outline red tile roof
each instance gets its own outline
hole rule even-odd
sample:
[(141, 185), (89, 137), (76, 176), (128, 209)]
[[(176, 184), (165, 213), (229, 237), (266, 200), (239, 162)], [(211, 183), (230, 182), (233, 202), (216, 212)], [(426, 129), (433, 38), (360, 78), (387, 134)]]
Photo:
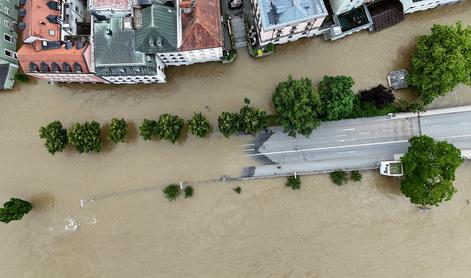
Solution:
[(90, 0), (90, 4), (93, 9), (102, 9), (107, 8), (121, 10), (130, 9), (131, 7), (131, 2), (128, 0)]
[[(23, 32), (23, 39), (25, 40), (32, 36), (48, 40), (55, 41), (60, 41), (60, 27), (58, 24), (52, 23), (48, 21), (47, 16), (51, 15), (56, 16), (60, 16), (60, 11), (55, 10), (48, 7), (46, 4), (52, 0), (27, 0), (23, 7), (26, 11), (26, 15), (23, 17), (22, 21), (26, 24), (26, 28)], [(54, 34), (52, 36), (49, 30), (52, 30)]]
[(87, 43), (85, 43), (84, 47), (80, 49), (76, 49), (75, 45), (70, 49), (65, 49), (64, 45), (57, 49), (43, 50), (37, 51), (33, 45), (25, 44), (21, 47), (17, 53), (18, 59), (22, 68), (24, 72), (29, 72), (29, 66), (31, 62), (35, 63), (39, 67), (40, 63), (43, 62), (47, 63), (50, 70), (52, 62), (54, 62), (61, 65), (65, 62), (69, 64), (73, 72), (73, 64), (76, 62), (80, 64), (82, 69), (82, 73), (89, 73), (90, 71), (88, 65), (90, 61), (90, 45)]
[(182, 51), (222, 47), (223, 43), (222, 34), (222, 30), (220, 18), (220, 4), (219, 0), (196, 0), (195, 6), (193, 8), (191, 13), (181, 15), (182, 27), (182, 45), (180, 49)]

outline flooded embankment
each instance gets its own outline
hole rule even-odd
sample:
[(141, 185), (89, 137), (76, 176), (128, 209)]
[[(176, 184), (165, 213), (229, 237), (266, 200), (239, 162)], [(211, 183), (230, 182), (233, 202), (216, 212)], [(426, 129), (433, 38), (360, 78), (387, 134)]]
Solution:
[[(387, 72), (409, 66), (409, 56), (418, 35), (428, 33), (433, 23), (452, 24), (458, 20), (471, 25), (471, 0), (456, 5), (410, 15), (402, 23), (379, 33), (360, 33), (335, 42), (326, 42), (320, 38), (304, 40), (278, 47), (275, 55), (257, 61), (242, 52), (233, 64), (225, 65), (215, 63), (168, 69), (168, 85), (113, 86), (101, 85), (49, 85), (40, 81), (18, 86), (11, 92), (0, 94), (0, 194), (2, 202), (11, 196), (32, 200), (34, 209), (23, 221), (0, 226), (0, 277), (319, 277), (471, 277), (470, 207), (465, 201), (470, 198), (471, 164), (467, 161), (458, 171), (456, 184), (458, 191), (455, 198), (436, 209), (420, 212), (400, 195), (398, 180), (381, 177), (372, 172), (365, 173), (363, 182), (337, 188), (323, 175), (303, 178), (303, 187), (298, 193), (285, 188), (283, 179), (259, 180), (240, 183), (208, 183), (195, 186), (195, 197), (169, 203), (158, 189), (129, 194), (115, 195), (80, 206), (80, 199), (183, 180), (203, 180), (238, 175), (241, 168), (256, 163), (242, 154), (251, 137), (223, 138), (218, 133), (205, 140), (188, 135), (175, 145), (160, 141), (145, 142), (137, 134), (137, 125), (145, 118), (157, 118), (161, 113), (170, 112), (188, 118), (194, 111), (203, 111), (214, 125), (219, 113), (226, 110), (237, 111), (247, 96), (256, 105), (271, 111), (271, 94), (277, 83), (291, 74), (295, 77), (308, 76), (316, 83), (325, 75), (344, 74), (354, 77), (356, 90), (386, 82)], [(71, 148), (52, 157), (44, 149), (37, 133), (39, 127), (57, 118), (67, 126), (76, 121), (95, 120), (105, 125), (114, 115), (131, 120), (131, 135), (127, 144), (111, 145), (107, 140), (102, 154), (78, 154)], [(435, 103), (434, 107), (471, 104), (471, 88), (463, 86)], [(237, 195), (231, 189), (239, 184), (243, 194)]]

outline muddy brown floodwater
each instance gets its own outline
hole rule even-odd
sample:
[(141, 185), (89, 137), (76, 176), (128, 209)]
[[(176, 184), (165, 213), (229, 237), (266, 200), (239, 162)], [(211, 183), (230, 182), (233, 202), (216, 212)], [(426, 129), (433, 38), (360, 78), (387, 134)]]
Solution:
[[(302, 190), (295, 192), (284, 187), (282, 179), (263, 180), (239, 183), (209, 183), (195, 186), (195, 195), (191, 200), (165, 201), (160, 188), (172, 181), (213, 179), (223, 175), (238, 176), (241, 168), (257, 163), (243, 156), (243, 150), (250, 141), (250, 137), (226, 139), (217, 134), (205, 141), (188, 136), (174, 146), (164, 142), (145, 142), (136, 136), (136, 125), (145, 118), (157, 118), (159, 114), (169, 111), (188, 118), (194, 111), (203, 111), (214, 124), (218, 114), (224, 110), (238, 111), (244, 97), (250, 97), (253, 104), (271, 110), (270, 97), (275, 85), (290, 73), (295, 77), (308, 76), (317, 83), (324, 74), (351, 74), (356, 81), (356, 89), (367, 88), (384, 82), (389, 71), (408, 66), (408, 58), (418, 35), (427, 33), (434, 23), (451, 24), (459, 20), (471, 25), (471, 0), (456, 5), (410, 15), (400, 24), (376, 34), (363, 32), (335, 42), (326, 42), (319, 38), (299, 41), (278, 48), (276, 55), (255, 61), (243, 52), (233, 65), (208, 64), (168, 69), (169, 83), (163, 86), (48, 85), (37, 80), (0, 95), (0, 193), (2, 203), (12, 195), (33, 201), (34, 210), (21, 221), (0, 226), (0, 277), (325, 277), (471, 277), (471, 208), (465, 200), (471, 199), (471, 165), (468, 161), (458, 170), (456, 184), (458, 191), (453, 200), (429, 211), (421, 212), (400, 195), (398, 181), (367, 171), (362, 182), (336, 188), (325, 175), (304, 177)], [(46, 153), (37, 134), (38, 127), (57, 118), (68, 126), (75, 121), (96, 120), (104, 124), (114, 116), (120, 116), (132, 121), (130, 143), (115, 146), (106, 143), (102, 154), (79, 155), (70, 148), (63, 153), (52, 156)], [(433, 104), (440, 107), (471, 103), (470, 88), (464, 86)], [(80, 208), (80, 201), (101, 194), (112, 194), (94, 202), (86, 202), (84, 208)], [(158, 189), (129, 194), (113, 194), (155, 185)], [(239, 184), (243, 194), (237, 195), (231, 189)]]

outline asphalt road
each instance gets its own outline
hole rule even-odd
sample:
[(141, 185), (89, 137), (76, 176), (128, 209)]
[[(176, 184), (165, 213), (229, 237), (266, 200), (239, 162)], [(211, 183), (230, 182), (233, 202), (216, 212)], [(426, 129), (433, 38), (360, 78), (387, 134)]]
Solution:
[(368, 169), (377, 168), (380, 161), (393, 160), (395, 154), (405, 153), (409, 145), (408, 141), (411, 137), (423, 134), (430, 136), (436, 139), (449, 141), (462, 150), (471, 149), (471, 106), (467, 112), (448, 113), (455, 110), (442, 110), (438, 113), (426, 113), (419, 117), (415, 114), (405, 114), (401, 117), (393, 118), (388, 116), (337, 121), (333, 122), (325, 122), (308, 138), (301, 136), (294, 138), (288, 136), (282, 132), (281, 128), (275, 128), (272, 135), (253, 150), (247, 150), (248, 156), (264, 158), (265, 165), (256, 166), (248, 171), (246, 175), (261, 176), (287, 175), (296, 172), (326, 172), (339, 169), (349, 170), (354, 169)]

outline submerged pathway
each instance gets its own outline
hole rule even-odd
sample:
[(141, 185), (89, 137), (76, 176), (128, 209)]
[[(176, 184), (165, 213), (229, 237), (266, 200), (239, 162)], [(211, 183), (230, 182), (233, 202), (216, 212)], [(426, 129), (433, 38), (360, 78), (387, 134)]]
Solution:
[(471, 150), (471, 106), (463, 106), (444, 109), (431, 110), (423, 113), (403, 113), (387, 116), (345, 120), (330, 122), (325, 122), (308, 138), (301, 136), (294, 138), (284, 133), (280, 127), (273, 129), (271, 135), (264, 138), (257, 138), (258, 143), (255, 148), (248, 156), (261, 158), (265, 165), (257, 166), (246, 170), (246, 177), (267, 177), (283, 175), (290, 175), (296, 172), (302, 174), (325, 172), (341, 169), (347, 170), (356, 169), (374, 169), (378, 167), (380, 161), (393, 160), (395, 154), (401, 154), (406, 152), (409, 145), (408, 141), (412, 136), (427, 135), (437, 140), (447, 140), (465, 153)]

